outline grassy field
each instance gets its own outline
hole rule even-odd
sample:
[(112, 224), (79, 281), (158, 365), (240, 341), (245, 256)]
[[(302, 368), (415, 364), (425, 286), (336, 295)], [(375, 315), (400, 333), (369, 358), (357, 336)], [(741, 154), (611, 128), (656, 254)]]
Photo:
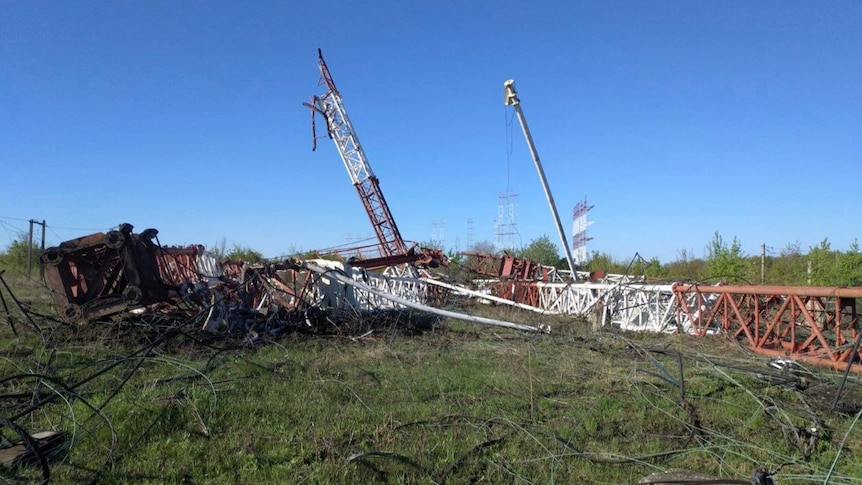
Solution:
[(540, 335), (405, 314), (374, 318), (354, 317), (336, 320), (322, 333), (294, 330), (279, 336), (203, 335), (179, 322), (157, 317), (131, 317), (79, 327), (63, 325), (37, 315), (48, 311), (47, 294), (36, 286), (17, 281), (13, 291), (32, 313), (30, 323), (5, 293), (9, 313), (0, 313), (0, 397), (5, 437), (14, 438), (17, 432), (64, 431), (64, 444), (51, 462), (21, 465), (1, 475), (11, 483), (41, 480), (47, 470), (52, 482), (147, 483), (556, 483), (633, 484), (651, 472), (677, 467), (747, 481), (756, 469), (778, 470), (776, 484), (828, 483), (862, 484), (862, 425), (855, 426), (862, 399), (862, 385), (855, 375), (847, 381), (837, 411), (830, 410), (842, 374), (814, 368), (793, 376), (769, 367), (767, 360), (723, 339), (589, 330), (587, 323), (465, 303), (466, 312), (528, 323), (551, 323), (551, 335)]

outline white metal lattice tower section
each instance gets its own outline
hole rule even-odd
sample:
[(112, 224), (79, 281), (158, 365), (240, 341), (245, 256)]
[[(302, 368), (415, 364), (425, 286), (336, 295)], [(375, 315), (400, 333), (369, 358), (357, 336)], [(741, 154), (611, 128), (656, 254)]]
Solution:
[[(372, 171), (369, 163), (346, 112), (341, 96), (336, 87), (321, 52), (319, 51), (319, 68), (321, 76), (318, 85), (325, 86), (326, 92), (319, 96), (313, 96), (310, 106), (312, 110), (322, 114), (326, 121), (329, 135), (334, 141), (352, 182), (362, 201), (378, 239), (381, 256), (392, 256), (406, 254), (407, 249), (379, 186), (379, 181)], [(312, 127), (315, 119), (312, 115)]]
[(574, 206), (573, 213), (573, 236), (572, 251), (573, 259), (576, 265), (581, 265), (586, 263), (588, 258), (587, 245), (587, 241), (594, 239), (591, 237), (587, 237), (587, 228), (594, 223), (587, 220), (587, 213), (595, 206), (588, 206), (586, 198), (583, 201), (579, 202)]
[(468, 218), (467, 223), (467, 246), (468, 250), (473, 250), (474, 242), (474, 222), (472, 218)]
[(498, 214), (495, 223), (495, 248), (498, 250), (510, 250), (515, 248), (515, 236), (517, 235), (516, 222), (516, 205), (514, 200), (518, 194), (509, 189), (507, 192), (499, 192)]

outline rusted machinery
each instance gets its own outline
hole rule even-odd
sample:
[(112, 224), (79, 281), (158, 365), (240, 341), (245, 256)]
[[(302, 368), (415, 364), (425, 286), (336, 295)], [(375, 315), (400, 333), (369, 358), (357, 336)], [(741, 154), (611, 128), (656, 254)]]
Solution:
[(163, 247), (154, 241), (158, 231), (152, 228), (135, 235), (132, 224), (121, 224), (117, 230), (90, 235), (64, 242), (43, 252), (40, 259), (45, 266), (45, 280), (52, 293), (54, 302), (63, 317), (71, 322), (87, 322), (128, 310), (161, 303), (173, 304), (190, 303), (193, 308), (209, 308), (219, 303), (229, 302), (249, 308), (261, 309), (269, 305), (292, 310), (298, 306), (310, 278), (297, 277), (298, 266), (286, 264), (249, 265), (243, 262), (229, 261), (221, 264), (201, 246), (177, 247)]
[(51, 290), (54, 301), (64, 317), (69, 320), (88, 320), (119, 312), (131, 306), (145, 305), (167, 300), (169, 290), (162, 280), (156, 260), (156, 247), (153, 241), (158, 231), (149, 229), (140, 234), (132, 234), (133, 225), (123, 223), (118, 230), (93, 234), (61, 243), (58, 247), (47, 248), (40, 257), (45, 267), (45, 280)]
[(542, 265), (525, 258), (520, 258), (507, 254), (498, 256), (480, 253), (462, 252), (466, 259), (468, 268), (480, 275), (504, 279), (515, 279), (529, 281), (551, 281), (557, 270), (553, 267)]

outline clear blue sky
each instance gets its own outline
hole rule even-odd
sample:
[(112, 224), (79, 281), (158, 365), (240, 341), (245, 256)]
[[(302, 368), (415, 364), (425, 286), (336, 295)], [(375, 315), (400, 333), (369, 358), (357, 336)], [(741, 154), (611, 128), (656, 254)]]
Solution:
[(325, 138), (312, 153), (309, 111), (301, 105), (318, 89), (317, 48), (322, 48), (352, 121), (405, 240), (430, 240), (434, 221), (445, 221), (445, 245), (466, 248), (468, 218), (473, 220), (473, 241), (493, 240), (499, 191), (517, 191), (517, 227), (524, 245), (544, 234), (557, 238), (526, 144), (503, 99), (503, 81), (513, 77), (570, 240), (572, 205), (585, 197), (593, 204), (590, 248), (627, 261), (634, 253), (673, 261), (683, 248), (700, 256), (716, 230), (728, 239), (739, 237), (747, 254), (757, 254), (763, 242), (774, 252), (795, 241), (805, 250), (825, 238), (843, 250), (860, 235), (862, 127), (862, 1), (743, 1), (521, 2), (504, 1), (382, 2), (221, 2), (213, 1), (59, 2), (5, 0), (0, 5), (0, 242), (7, 245), (31, 218), (48, 221), (48, 245), (130, 221), (139, 230), (157, 227), (163, 244), (226, 243), (255, 247), (268, 256), (337, 245), (374, 234), (333, 144)]

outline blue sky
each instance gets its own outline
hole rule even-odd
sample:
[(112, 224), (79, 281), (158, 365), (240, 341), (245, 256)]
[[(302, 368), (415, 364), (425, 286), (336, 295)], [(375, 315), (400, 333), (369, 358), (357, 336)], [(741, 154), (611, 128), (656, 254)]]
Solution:
[(325, 138), (312, 153), (309, 111), (301, 105), (318, 89), (317, 48), (322, 48), (352, 121), (404, 238), (423, 242), (445, 220), (445, 246), (467, 249), (468, 219), (473, 221), (472, 239), (493, 241), (499, 193), (508, 189), (518, 193), (516, 224), (523, 245), (544, 233), (557, 240), (536, 171), (512, 111), (503, 105), (503, 81), (513, 78), (569, 238), (573, 205), (585, 197), (593, 204), (590, 248), (626, 261), (635, 254), (673, 261), (683, 249), (700, 256), (716, 230), (727, 239), (739, 237), (747, 254), (757, 254), (762, 242), (774, 252), (795, 241), (805, 249), (828, 237), (835, 248), (845, 248), (858, 237), (862, 196), (856, 180), (862, 156), (862, 3), (853, 1), (625, 2), (497, 2), (219, 2), (215, 1), (81, 2), (3, 1), (0, 7), (0, 244), (8, 244), (33, 219), (48, 221), (48, 245), (124, 223), (159, 229), (162, 244), (217, 243), (255, 247), (268, 256), (337, 245), (374, 234), (333, 144)]

